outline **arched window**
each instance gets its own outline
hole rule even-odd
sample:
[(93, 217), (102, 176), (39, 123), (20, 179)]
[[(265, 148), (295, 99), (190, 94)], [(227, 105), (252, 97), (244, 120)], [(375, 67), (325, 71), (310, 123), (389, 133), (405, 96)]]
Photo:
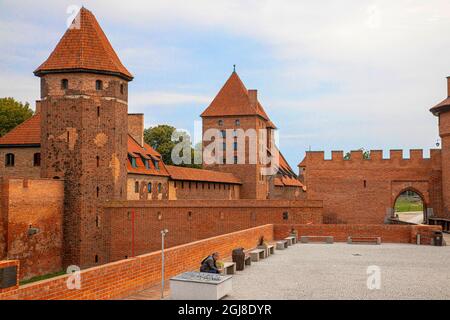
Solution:
[(35, 153), (33, 157), (33, 165), (36, 167), (41, 165), (41, 154), (39, 153)]
[(9, 154), (6, 154), (5, 159), (5, 166), (9, 167), (13, 167), (15, 164), (15, 155), (11, 153), (7, 153)]
[(139, 193), (139, 183), (137, 180), (135, 183), (135, 193)]
[(162, 185), (160, 182), (158, 185), (158, 193), (161, 193), (162, 191)]
[(102, 90), (103, 90), (103, 82), (100, 80), (96, 80), (96, 89), (97, 91)]
[(152, 191), (152, 183), (148, 183), (147, 187), (148, 193), (151, 193)]
[(67, 90), (68, 88), (68, 80), (66, 79), (62, 79), (61, 82), (61, 89), (63, 90)]

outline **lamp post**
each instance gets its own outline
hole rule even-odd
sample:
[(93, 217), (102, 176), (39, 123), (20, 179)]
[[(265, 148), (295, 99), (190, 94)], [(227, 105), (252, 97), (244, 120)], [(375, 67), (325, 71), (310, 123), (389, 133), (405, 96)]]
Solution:
[(167, 228), (163, 230), (161, 230), (162, 250), (161, 249), (162, 261), (162, 271), (161, 290), (161, 299), (165, 298), (164, 297), (164, 292), (165, 280), (164, 282), (165, 275), (164, 264), (165, 266), (164, 251), (164, 243), (165, 237), (168, 232)]

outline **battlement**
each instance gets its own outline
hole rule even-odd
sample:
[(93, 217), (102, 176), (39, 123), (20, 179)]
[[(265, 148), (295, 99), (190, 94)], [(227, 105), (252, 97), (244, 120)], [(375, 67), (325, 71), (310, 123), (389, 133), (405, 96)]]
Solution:
[(331, 163), (335, 164), (340, 163), (348, 165), (351, 164), (385, 164), (401, 162), (403, 164), (417, 164), (434, 163), (439, 164), (441, 160), (441, 149), (430, 149), (430, 157), (424, 157), (424, 153), (423, 149), (413, 149), (409, 150), (409, 157), (404, 157), (402, 149), (389, 150), (389, 158), (383, 158), (383, 150), (370, 150), (370, 154), (369, 159), (364, 159), (364, 155), (362, 150), (355, 150), (350, 152), (350, 157), (345, 160), (345, 152), (341, 150), (337, 151), (331, 151), (331, 159), (326, 159), (324, 151), (307, 151), (304, 160), (297, 166), (304, 167), (308, 165), (321, 163), (324, 164)]

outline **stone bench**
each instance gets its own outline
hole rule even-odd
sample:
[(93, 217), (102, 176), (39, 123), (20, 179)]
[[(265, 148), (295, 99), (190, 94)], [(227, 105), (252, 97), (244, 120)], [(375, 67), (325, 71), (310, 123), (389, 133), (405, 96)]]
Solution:
[(287, 241), (289, 247), (290, 246), (294, 244), (297, 243), (297, 239), (295, 237), (291, 236), (284, 238), (285, 241)]
[(246, 266), (250, 266), (251, 264), (251, 259), (250, 255), (246, 255), (244, 261), (244, 269), (245, 267)]
[(223, 271), (225, 276), (226, 275), (235, 274), (236, 272), (236, 263), (234, 262), (224, 262)]
[(266, 255), (265, 250), (263, 249), (257, 249), (250, 251), (250, 253), (251, 261), (256, 262), (260, 260), (261, 259), (265, 259)]
[(279, 250), (283, 250), (287, 248), (288, 248), (288, 241), (284, 240), (280, 241), (277, 241), (276, 244), (276, 249)]
[(316, 243), (320, 242), (324, 242), (325, 243), (330, 244), (334, 243), (334, 237), (332, 236), (301, 236), (300, 238), (300, 242), (303, 243), (316, 242)]
[(373, 236), (375, 237), (369, 236), (349, 236), (347, 242), (349, 244), (373, 244), (380, 245), (381, 243), (381, 237), (379, 237)]
[(232, 276), (198, 272), (185, 272), (170, 279), (170, 298), (173, 300), (219, 300), (232, 292)]
[(268, 245), (268, 249), (267, 247), (269, 255), (271, 255), (275, 253), (275, 246), (273, 245)]

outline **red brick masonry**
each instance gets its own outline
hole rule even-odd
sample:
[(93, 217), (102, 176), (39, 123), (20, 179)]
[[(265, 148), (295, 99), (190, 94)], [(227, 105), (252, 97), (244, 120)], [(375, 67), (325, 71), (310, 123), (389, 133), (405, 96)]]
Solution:
[(298, 236), (333, 236), (335, 242), (345, 242), (349, 236), (360, 237), (381, 237), (382, 243), (416, 243), (417, 234), (421, 234), (421, 244), (429, 245), (434, 231), (440, 231), (443, 229), (439, 226), (402, 225), (362, 225), (356, 224), (352, 225), (340, 224), (301, 225), (281, 225), (277, 224), (274, 228), (274, 238), (281, 239), (288, 236), (293, 226), (298, 232)]
[[(161, 268), (161, 250), (144, 255), (111, 263), (81, 271), (81, 289), (68, 290), (66, 285), (67, 275), (22, 286), (17, 289), (0, 294), (0, 299), (57, 299), (61, 300), (70, 299), (108, 299), (119, 298), (148, 287), (156, 285), (160, 282)], [(262, 235), (269, 241), (273, 239), (273, 225), (266, 225), (258, 227), (223, 235), (170, 248), (165, 251), (166, 262), (165, 266), (167, 279), (177, 274), (190, 270), (197, 269), (201, 260), (213, 251), (219, 252), (222, 257), (230, 257), (232, 249), (238, 247), (251, 248), (256, 247), (258, 240)]]

